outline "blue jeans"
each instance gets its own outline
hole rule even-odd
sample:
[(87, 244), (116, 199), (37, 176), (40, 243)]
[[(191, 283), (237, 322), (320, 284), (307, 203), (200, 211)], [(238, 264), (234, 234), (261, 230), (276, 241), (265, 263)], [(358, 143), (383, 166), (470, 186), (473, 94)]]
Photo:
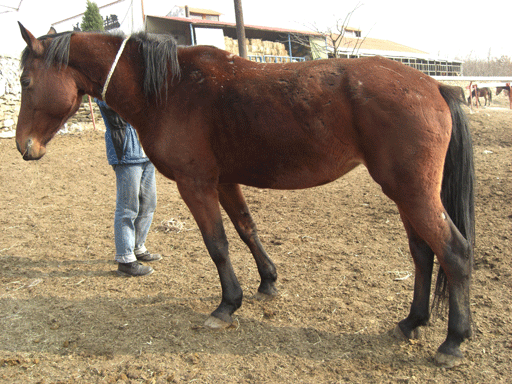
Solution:
[(116, 253), (115, 260), (121, 263), (127, 263), (136, 261), (136, 255), (146, 252), (145, 241), (151, 225), (157, 202), (156, 188), (155, 169), (152, 163), (148, 161), (147, 162), (135, 164), (121, 164), (113, 166), (116, 174), (116, 187), (117, 191), (114, 227)]

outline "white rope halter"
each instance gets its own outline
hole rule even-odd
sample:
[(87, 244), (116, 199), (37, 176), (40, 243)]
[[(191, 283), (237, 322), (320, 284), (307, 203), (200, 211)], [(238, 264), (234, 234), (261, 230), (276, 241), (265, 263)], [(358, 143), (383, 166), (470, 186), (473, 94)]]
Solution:
[(105, 99), (109, 83), (114, 72), (118, 62), (123, 52), (127, 42), (131, 36), (131, 34), (124, 39), (116, 56), (109, 73), (105, 82), (101, 96), (103, 101), (107, 101)]

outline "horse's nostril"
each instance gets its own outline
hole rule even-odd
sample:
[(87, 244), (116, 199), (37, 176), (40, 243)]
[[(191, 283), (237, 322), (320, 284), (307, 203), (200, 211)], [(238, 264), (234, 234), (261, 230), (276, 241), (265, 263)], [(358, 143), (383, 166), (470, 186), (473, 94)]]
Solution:
[(28, 155), (34, 143), (33, 139), (29, 138), (26, 142), (25, 149), (23, 150), (18, 140), (16, 140), (16, 146), (18, 150), (22, 155), (24, 159), (27, 159), (27, 155)]

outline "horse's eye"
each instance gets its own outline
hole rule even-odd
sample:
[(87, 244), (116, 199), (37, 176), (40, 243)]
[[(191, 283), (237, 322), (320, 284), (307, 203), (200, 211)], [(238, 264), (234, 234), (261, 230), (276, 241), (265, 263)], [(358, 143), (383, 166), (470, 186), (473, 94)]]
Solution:
[(31, 80), (28, 78), (21, 78), (20, 81), (22, 87), (25, 88), (29, 87), (31, 83)]

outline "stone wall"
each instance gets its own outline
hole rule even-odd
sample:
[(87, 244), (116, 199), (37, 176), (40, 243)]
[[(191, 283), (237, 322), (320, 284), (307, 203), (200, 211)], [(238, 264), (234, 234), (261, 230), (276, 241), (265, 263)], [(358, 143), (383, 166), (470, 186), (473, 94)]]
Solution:
[[(0, 137), (13, 137), (17, 122), (17, 118), (19, 113), (21, 98), (21, 88), (19, 80), (21, 72), (19, 59), (7, 56), (0, 56)], [(73, 116), (61, 130), (61, 133), (81, 131), (92, 126), (92, 121), (89, 104), (86, 100), (82, 105), (76, 115)], [(94, 102), (92, 103), (97, 129), (104, 129), (103, 121), (98, 108)]]
[(0, 56), (0, 134), (9, 132), (15, 129), (17, 117), (19, 110), (21, 89), (19, 83), (20, 68), (19, 67), (19, 60), (15, 58), (4, 56)]

